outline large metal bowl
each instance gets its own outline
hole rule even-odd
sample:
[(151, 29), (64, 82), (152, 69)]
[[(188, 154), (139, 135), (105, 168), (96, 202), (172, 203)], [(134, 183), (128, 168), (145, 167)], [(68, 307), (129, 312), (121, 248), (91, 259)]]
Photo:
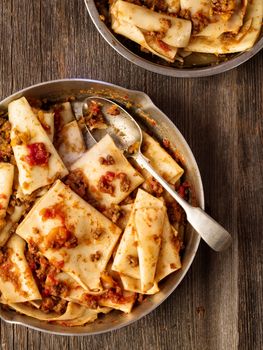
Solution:
[[(200, 207), (204, 208), (204, 199), (202, 183), (197, 164), (193, 155), (187, 143), (179, 131), (175, 126), (152, 102), (148, 95), (142, 92), (129, 90), (110, 84), (98, 81), (77, 79), (64, 80), (52, 81), (32, 86), (22, 90), (14, 94), (0, 102), (0, 110), (5, 109), (11, 101), (22, 96), (41, 98), (47, 97), (54, 100), (63, 100), (63, 98), (73, 95), (80, 99), (90, 95), (97, 94), (114, 98), (120, 102), (130, 100), (134, 106), (133, 111), (135, 117), (139, 122), (143, 122), (145, 127), (151, 130), (156, 136), (161, 138), (166, 137), (174, 142), (185, 161), (186, 167), (186, 176), (193, 186), (196, 202)], [(182, 280), (192, 263), (199, 245), (200, 237), (188, 224), (186, 235), (186, 239), (185, 243), (186, 247), (182, 261), (182, 269), (169, 276), (161, 285), (161, 291), (157, 294), (153, 296), (149, 296), (144, 303), (135, 307), (131, 314), (126, 314), (115, 311), (110, 313), (101, 319), (91, 324), (81, 327), (70, 328), (51, 324), (28, 317), (6, 309), (4, 307), (0, 308), (0, 317), (7, 322), (24, 325), (31, 328), (56, 334), (71, 335), (85, 335), (102, 333), (126, 326), (146, 315), (153, 310), (159, 305), (172, 293)], [(151, 122), (147, 122), (150, 116), (158, 124), (153, 127)]]
[(158, 64), (140, 56), (136, 53), (129, 49), (123, 44), (117, 38), (101, 20), (94, 1), (92, 0), (84, 0), (90, 16), (97, 29), (105, 40), (108, 42), (111, 47), (115, 49), (118, 53), (131, 62), (147, 70), (164, 75), (176, 77), (183, 77), (187, 78), (211, 76), (222, 73), (237, 67), (251, 58), (263, 48), (263, 28), (262, 30), (260, 38), (253, 48), (247, 51), (229, 56), (229, 59), (223, 62), (213, 65), (209, 65), (204, 67), (180, 68), (173, 67), (168, 65), (164, 62), (164, 64), (158, 63)]

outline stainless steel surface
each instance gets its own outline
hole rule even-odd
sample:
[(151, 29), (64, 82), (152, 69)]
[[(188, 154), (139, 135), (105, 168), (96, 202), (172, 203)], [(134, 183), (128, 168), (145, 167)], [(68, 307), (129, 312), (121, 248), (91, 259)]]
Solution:
[[(204, 209), (204, 197), (202, 183), (197, 164), (191, 151), (185, 140), (179, 131), (171, 121), (155, 106), (147, 95), (141, 92), (128, 90), (114, 85), (97, 81), (78, 79), (72, 79), (70, 80), (61, 80), (38, 84), (20, 91), (3, 100), (0, 104), (0, 109), (7, 109), (8, 104), (12, 101), (22, 96), (40, 98), (47, 97), (56, 101), (61, 100), (68, 96), (76, 96), (80, 101), (92, 95), (97, 95), (114, 99), (120, 103), (124, 103), (128, 100), (133, 102), (133, 114), (136, 120), (143, 122), (158, 138), (168, 137), (184, 157), (188, 176), (187, 179), (193, 186), (197, 205)], [(192, 263), (199, 245), (200, 237), (188, 224), (185, 240), (186, 247), (182, 260), (182, 269), (172, 274), (160, 284), (161, 291), (153, 296), (149, 296), (142, 304), (135, 307), (132, 313), (127, 315), (114, 311), (95, 322), (84, 327), (79, 327), (69, 328), (51, 324), (41, 321), (0, 308), (0, 314), (1, 318), (8, 322), (25, 325), (32, 328), (46, 332), (57, 334), (70, 335), (84, 335), (97, 334), (117, 329), (130, 324), (136, 321), (153, 310), (165, 300), (177, 287), (184, 277)], [(153, 127), (147, 120), (146, 115), (150, 117), (158, 123)]]
[[(194, 207), (184, 200), (155, 170), (151, 165), (149, 160), (141, 152), (141, 146), (143, 138), (141, 128), (131, 115), (127, 111), (117, 104), (108, 99), (100, 97), (94, 97), (87, 98), (83, 104), (84, 110), (84, 114), (88, 113), (91, 103), (94, 102), (101, 104), (101, 109), (107, 125), (107, 128), (99, 129), (93, 129), (90, 133), (91, 135), (98, 143), (107, 133), (111, 135), (117, 146), (125, 152), (127, 152), (127, 156), (133, 157), (140, 166), (148, 171), (170, 194), (181, 206), (185, 211), (187, 216), (187, 220), (206, 242), (210, 247), (216, 251), (222, 251), (226, 249), (231, 245), (232, 239), (229, 233), (218, 223), (200, 208)], [(108, 112), (110, 107), (115, 105), (118, 109), (118, 115), (113, 116)], [(136, 143), (135, 151), (130, 155), (128, 151), (129, 147), (134, 145)]]
[[(118, 104), (115, 103), (108, 99), (95, 96), (93, 96), (86, 99), (83, 104), (84, 114), (88, 113), (90, 105), (93, 101), (101, 104), (101, 109), (108, 128), (100, 129), (95, 128), (90, 132), (91, 136), (98, 142), (108, 133), (113, 139), (118, 148), (127, 153), (129, 147), (138, 142), (141, 147), (142, 139), (142, 132), (140, 127), (130, 114)], [(114, 105), (118, 107), (119, 114), (115, 116), (110, 115), (108, 111), (110, 107), (114, 106)]]
[(199, 68), (176, 68), (154, 63), (139, 56), (124, 46), (101, 20), (94, 1), (92, 0), (84, 0), (88, 11), (93, 22), (97, 29), (110, 46), (118, 52), (118, 53), (131, 62), (143, 68), (153, 72), (168, 76), (189, 78), (196, 77), (202, 77), (214, 75), (222, 73), (237, 67), (251, 58), (263, 48), (263, 28), (261, 33), (261, 37), (252, 49), (238, 54), (233, 55), (233, 57), (226, 61), (216, 65)]

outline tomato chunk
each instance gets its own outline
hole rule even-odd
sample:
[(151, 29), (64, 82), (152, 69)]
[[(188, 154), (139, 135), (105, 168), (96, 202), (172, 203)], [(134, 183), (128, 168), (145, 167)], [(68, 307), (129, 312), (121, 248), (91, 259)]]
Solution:
[(47, 150), (44, 143), (38, 142), (39, 143), (34, 143), (27, 145), (28, 151), (29, 153), (25, 158), (28, 164), (32, 166), (47, 166), (49, 160), (50, 154)]

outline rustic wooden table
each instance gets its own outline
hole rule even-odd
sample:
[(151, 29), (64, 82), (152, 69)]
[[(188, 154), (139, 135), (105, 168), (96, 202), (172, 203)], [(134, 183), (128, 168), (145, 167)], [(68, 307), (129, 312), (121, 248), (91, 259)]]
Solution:
[(262, 327), (263, 311), (262, 294), (263, 258), (262, 241), (263, 213), (262, 192), (263, 159), (262, 154), (263, 126), (262, 122), (263, 106), (263, 52), (239, 68), (218, 76), (200, 79), (177, 79), (162, 76), (148, 72), (133, 65), (113, 51), (98, 34), (85, 9), (83, 0), (56, 0), (50, 1), (32, 0), (0, 0), (0, 99), (22, 88), (36, 83), (53, 79), (76, 77), (98, 79), (121, 85), (125, 87), (145, 91), (153, 100), (174, 122), (184, 135), (197, 159), (203, 179), (207, 210), (232, 233), (234, 240), (232, 248), (221, 254), (214, 253), (203, 242), (187, 276), (174, 293), (155, 311), (135, 324), (123, 329), (105, 335), (75, 338), (48, 335), (18, 326), (14, 326), (1, 322), (1, 347), (6, 350), (31, 349), (141, 349), (192, 349), (225, 350), (240, 349), (263, 350), (263, 334)]

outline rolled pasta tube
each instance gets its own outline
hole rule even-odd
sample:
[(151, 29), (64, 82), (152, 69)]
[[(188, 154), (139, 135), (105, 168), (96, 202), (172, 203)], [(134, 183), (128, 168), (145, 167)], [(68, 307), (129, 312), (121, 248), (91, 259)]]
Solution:
[(149, 36), (145, 35), (142, 31), (134, 25), (127, 22), (122, 21), (115, 19), (117, 18), (112, 17), (112, 28), (115, 33), (122, 35), (136, 43), (140, 45), (145, 49), (158, 56), (170, 62), (174, 62), (177, 51), (177, 48), (173, 48), (168, 46), (165, 51), (163, 47), (155, 43), (152, 37), (149, 43)]
[(111, 12), (117, 20), (129, 23), (144, 31), (153, 32), (158, 32), (163, 34), (162, 41), (168, 45), (172, 46), (176, 48), (183, 47), (187, 46), (190, 38), (192, 26), (190, 21), (173, 17), (156, 12), (148, 9), (141, 6), (135, 5), (124, 1), (118, 0), (114, 4), (111, 8)]

